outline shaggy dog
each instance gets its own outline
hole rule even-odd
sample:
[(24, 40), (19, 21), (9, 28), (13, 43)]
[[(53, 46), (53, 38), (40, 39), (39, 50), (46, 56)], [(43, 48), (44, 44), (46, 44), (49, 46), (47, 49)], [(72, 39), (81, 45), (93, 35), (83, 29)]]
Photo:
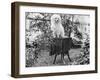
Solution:
[[(60, 15), (57, 14), (55, 14), (51, 16), (51, 29), (53, 34), (53, 38), (55, 39), (53, 41), (55, 43), (51, 44), (51, 52), (50, 52), (50, 55), (54, 55), (55, 54), (55, 58), (54, 58), (53, 64), (55, 64), (56, 58), (58, 54), (61, 54), (61, 59), (65, 65), (65, 61), (64, 61), (64, 55), (66, 53), (67, 54), (70, 61), (71, 61), (70, 57), (69, 57), (69, 53), (68, 50), (69, 50), (69, 48), (67, 49), (62, 48), (62, 45), (63, 47), (66, 47), (65, 45), (66, 45), (66, 42), (70, 42), (68, 40), (66, 41), (67, 36), (65, 36), (64, 27), (62, 26), (62, 24), (61, 24), (61, 18)], [(62, 38), (61, 40), (60, 38)], [(64, 40), (62, 41), (62, 40)], [(65, 41), (63, 42), (63, 41)], [(65, 40), (64, 39), (65, 39)], [(64, 43), (65, 42), (65, 43)], [(68, 44), (68, 43), (67, 43)], [(67, 46), (68, 47), (68, 46)]]
[(64, 29), (61, 23), (61, 19), (60, 15), (56, 14), (55, 14), (51, 16), (51, 28), (53, 35), (54, 38), (63, 38), (65, 34), (64, 31)]

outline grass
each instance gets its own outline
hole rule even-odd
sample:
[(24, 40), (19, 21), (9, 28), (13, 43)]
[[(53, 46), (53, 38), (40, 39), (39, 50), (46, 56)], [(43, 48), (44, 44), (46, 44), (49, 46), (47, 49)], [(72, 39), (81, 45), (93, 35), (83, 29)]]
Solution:
[[(89, 54), (84, 55), (84, 51), (83, 53), (81, 48), (76, 48), (78, 49), (71, 49), (69, 52), (70, 57), (72, 61), (72, 62), (69, 61), (67, 55), (64, 56), (66, 64), (63, 64), (61, 60), (61, 55), (58, 55), (56, 61), (55, 65), (54, 63), (53, 65), (54, 55), (53, 56), (49, 56), (49, 52), (46, 50), (41, 50), (39, 53), (38, 57), (35, 59), (37, 60), (35, 60), (31, 58), (28, 59), (30, 60), (26, 60), (26, 67), (34, 67), (47, 66), (56, 66), (60, 65), (58, 66), (63, 65), (82, 65), (89, 64)], [(30, 52), (33, 54), (34, 54), (34, 52)]]

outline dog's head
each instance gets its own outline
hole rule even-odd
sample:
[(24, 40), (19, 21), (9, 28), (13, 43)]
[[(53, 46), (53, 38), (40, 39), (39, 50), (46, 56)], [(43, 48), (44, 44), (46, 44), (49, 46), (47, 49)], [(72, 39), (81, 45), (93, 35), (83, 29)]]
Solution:
[(61, 23), (61, 19), (60, 15), (56, 14), (55, 14), (51, 16), (51, 24), (57, 24)]

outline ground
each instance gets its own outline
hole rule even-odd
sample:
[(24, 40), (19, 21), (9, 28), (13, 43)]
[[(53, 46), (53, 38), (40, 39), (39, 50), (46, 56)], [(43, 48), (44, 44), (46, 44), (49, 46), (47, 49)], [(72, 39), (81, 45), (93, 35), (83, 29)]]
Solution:
[[(27, 67), (33, 66), (36, 67), (36, 66), (40, 67), (38, 66), (49, 66), (62, 65), (69, 65), (78, 64), (79, 59), (81, 62), (83, 58), (84, 57), (80, 58), (82, 56), (79, 56), (83, 53), (81, 53), (82, 49), (80, 48), (76, 49), (70, 49), (69, 54), (72, 61), (73, 62), (70, 62), (66, 54), (65, 57), (64, 56), (66, 64), (63, 64), (62, 60), (61, 62), (61, 55), (58, 55), (56, 61), (55, 65), (54, 63), (53, 65), (54, 55), (53, 56), (49, 56), (49, 52), (45, 50), (42, 50), (40, 54), (37, 59), (37, 61), (33, 64)], [(31, 62), (32, 64), (32, 61)]]

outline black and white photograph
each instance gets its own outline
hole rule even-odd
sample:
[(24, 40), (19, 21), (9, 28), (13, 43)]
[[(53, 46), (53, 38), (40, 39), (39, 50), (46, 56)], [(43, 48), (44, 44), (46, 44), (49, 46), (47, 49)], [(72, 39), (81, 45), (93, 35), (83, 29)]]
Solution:
[(15, 77), (29, 77), (46, 76), (63, 75), (72, 74), (97, 73), (97, 7), (89, 6), (68, 5), (66, 5), (48, 4), (30, 3), (25, 3), (15, 2), (12, 7), (12, 11), (13, 16), (12, 21), (12, 62), (12, 71)]
[(27, 67), (33, 67), (48, 66), (52, 66), (69, 65), (86, 65), (90, 64), (90, 15), (82, 14), (74, 14), (50, 13), (32, 12), (25, 12), (25, 62), (26, 60), (25, 65)]

